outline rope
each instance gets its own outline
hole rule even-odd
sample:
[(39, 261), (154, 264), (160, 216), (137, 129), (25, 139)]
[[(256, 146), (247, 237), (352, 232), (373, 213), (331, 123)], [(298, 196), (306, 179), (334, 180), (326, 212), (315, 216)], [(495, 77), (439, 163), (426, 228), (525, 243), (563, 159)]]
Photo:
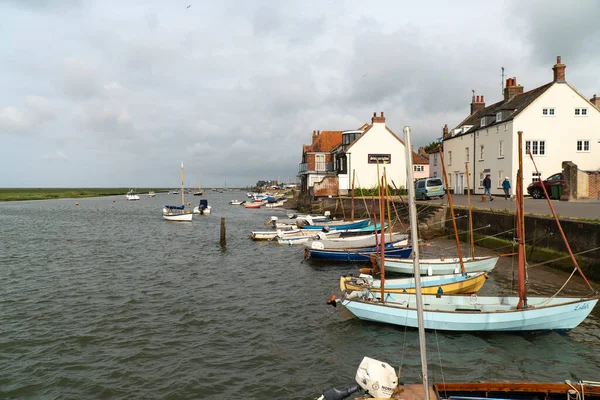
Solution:
[(560, 289), (553, 295), (541, 304), (542, 306), (549, 303), (552, 299), (553, 299), (561, 292), (571, 279), (577, 270), (577, 268), (575, 268), (572, 272), (569, 277)]
[(439, 341), (437, 333), (437, 330), (434, 330), (437, 348), (438, 355), (440, 366), (440, 371), (442, 378), (442, 382), (444, 386), (444, 394), (447, 398), (447, 393), (445, 387), (445, 377), (444, 377), (442, 361), (440, 348)]

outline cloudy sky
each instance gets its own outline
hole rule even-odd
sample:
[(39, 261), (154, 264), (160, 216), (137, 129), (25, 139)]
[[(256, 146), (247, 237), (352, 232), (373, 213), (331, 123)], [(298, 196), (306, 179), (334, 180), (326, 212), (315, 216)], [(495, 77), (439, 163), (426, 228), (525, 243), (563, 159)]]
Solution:
[(501, 67), (528, 90), (552, 80), (552, 68), (558, 54), (567, 66), (566, 80), (587, 97), (600, 92), (600, 1), (449, 1), (251, 0), (97, 0), (0, 0), (0, 187), (178, 187), (181, 160), (185, 162), (186, 183), (195, 187), (201, 176), (203, 187), (245, 187), (261, 180), (296, 181), (302, 145), (311, 143), (311, 131), (356, 129), (377, 112), (384, 111), (389, 128), (401, 135), (403, 125), (412, 126), (414, 146), (426, 145), (438, 137), (445, 122), (452, 128), (468, 115), (472, 89), (490, 104), (501, 98)]

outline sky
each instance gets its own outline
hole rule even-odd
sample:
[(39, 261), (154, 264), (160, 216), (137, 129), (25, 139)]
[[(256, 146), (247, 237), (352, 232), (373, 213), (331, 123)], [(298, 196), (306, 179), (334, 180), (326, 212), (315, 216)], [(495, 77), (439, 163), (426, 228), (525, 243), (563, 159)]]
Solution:
[(356, 130), (376, 112), (385, 112), (387, 126), (401, 137), (403, 126), (411, 126), (413, 146), (425, 146), (440, 137), (444, 123), (453, 128), (468, 115), (473, 91), (491, 104), (501, 99), (502, 66), (506, 77), (515, 77), (526, 91), (551, 81), (557, 55), (567, 67), (566, 80), (587, 98), (600, 93), (600, 1), (458, 1), (243, 0), (101, 0), (0, 0), (0, 187), (179, 187), (180, 165), (184, 161), (186, 187), (248, 187), (263, 179), (296, 183), (303, 144), (310, 144), (313, 130)]

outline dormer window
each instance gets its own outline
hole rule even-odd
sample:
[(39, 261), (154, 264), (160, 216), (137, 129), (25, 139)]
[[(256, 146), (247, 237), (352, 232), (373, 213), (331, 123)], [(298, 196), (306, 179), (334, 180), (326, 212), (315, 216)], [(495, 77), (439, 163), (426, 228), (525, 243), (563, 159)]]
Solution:
[(496, 118), (495, 122), (500, 122), (502, 119), (502, 114), (503, 113), (500, 112), (496, 113)]
[(486, 121), (485, 118), (486, 117), (482, 117), (480, 121), (480, 124), (482, 127), (485, 126)]
[(543, 108), (542, 112), (543, 116), (554, 116), (555, 114), (555, 109), (553, 108)]

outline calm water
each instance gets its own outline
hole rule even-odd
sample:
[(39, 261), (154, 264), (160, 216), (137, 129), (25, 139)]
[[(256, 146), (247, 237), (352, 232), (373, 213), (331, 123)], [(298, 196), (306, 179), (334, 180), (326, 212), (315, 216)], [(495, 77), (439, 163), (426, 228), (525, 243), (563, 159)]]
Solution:
[[(252, 210), (226, 204), (233, 198), (244, 199), (244, 192), (208, 193), (213, 215), (195, 217), (193, 223), (164, 222), (159, 213), (164, 204), (177, 202), (180, 197), (166, 194), (132, 203), (115, 197), (72, 200), (0, 203), (0, 398), (218, 399), (240, 397), (248, 399), (314, 399), (324, 388), (350, 385), (363, 355), (404, 367), (402, 381), (417, 381), (420, 370), (417, 331), (358, 321), (343, 307), (333, 308), (324, 304), (332, 294), (337, 294), (340, 274), (357, 273), (359, 265), (329, 265), (306, 262), (299, 248), (250, 241), (250, 230), (261, 230), (271, 215), (283, 216), (284, 210)], [(600, 308), (570, 334), (469, 334), (427, 333), (431, 375), (438, 380), (548, 380), (600, 379)], [(480, 293), (506, 293), (511, 286), (513, 261), (504, 257)], [(563, 284), (566, 274), (536, 267), (531, 273), (531, 283), (543, 293)], [(227, 218), (227, 249), (219, 247), (220, 216)], [(453, 243), (439, 240), (428, 252), (432, 255)], [(578, 278), (568, 293), (584, 288)], [(197, 204), (199, 197), (189, 196), (188, 200)]]

